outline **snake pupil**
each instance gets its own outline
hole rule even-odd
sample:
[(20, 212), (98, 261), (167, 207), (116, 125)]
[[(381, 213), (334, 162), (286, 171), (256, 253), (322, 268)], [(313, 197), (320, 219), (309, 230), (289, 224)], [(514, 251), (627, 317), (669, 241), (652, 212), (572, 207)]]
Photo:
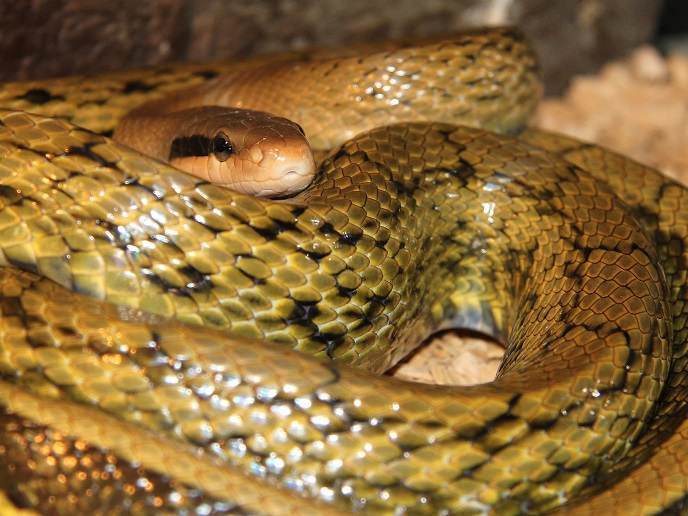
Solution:
[(232, 146), (227, 136), (223, 133), (219, 133), (215, 138), (213, 142), (213, 152), (217, 159), (221, 161), (225, 161), (230, 157), (233, 152)]

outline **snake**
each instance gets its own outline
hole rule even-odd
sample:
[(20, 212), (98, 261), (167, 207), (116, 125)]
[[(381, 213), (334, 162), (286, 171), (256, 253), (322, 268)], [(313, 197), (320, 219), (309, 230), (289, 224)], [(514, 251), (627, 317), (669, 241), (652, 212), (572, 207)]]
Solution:
[[(0, 444), (3, 460), (0, 476), (4, 507), (46, 513), (218, 514), (288, 514), (361, 511), (374, 514), (682, 513), (688, 492), (687, 346), (688, 191), (656, 171), (598, 146), (523, 126), (538, 101), (539, 69), (534, 49), (515, 28), (491, 28), (460, 34), (454, 39), (336, 57), (300, 55), (259, 62), (173, 65), (151, 70), (5, 84), (0, 87)], [(238, 109), (260, 109), (295, 121), (317, 148), (327, 149), (308, 188), (285, 198), (267, 199), (234, 192), (179, 170), (110, 139), (119, 121), (146, 103), (177, 102), (181, 97)], [(505, 357), (493, 382), (464, 387), (417, 384), (381, 375), (432, 333), (459, 326), (491, 335), (505, 345)], [(233, 83), (231, 100), (220, 99)]]

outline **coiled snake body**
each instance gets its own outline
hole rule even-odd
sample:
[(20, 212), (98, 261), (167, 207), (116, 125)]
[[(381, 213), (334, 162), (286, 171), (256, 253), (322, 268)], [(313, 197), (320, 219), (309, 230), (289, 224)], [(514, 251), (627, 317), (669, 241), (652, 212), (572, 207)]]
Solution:
[[(359, 129), (354, 119), (339, 124), (365, 131), (325, 143), (338, 145), (324, 160), (312, 187), (284, 202), (254, 199), (216, 187), (144, 157), (106, 138), (119, 117), (137, 104), (228, 71), (224, 68), (184, 67), (103, 77), (5, 85), (0, 96), (0, 207), (1, 288), (0, 353), (4, 493), (16, 504), (45, 512), (259, 512), (271, 514), (354, 509), (376, 512), (509, 514), (555, 510), (653, 513), (666, 509), (680, 511), (688, 490), (685, 397), (688, 200), (685, 189), (651, 170), (597, 147), (527, 129), (514, 138), (489, 131), (516, 132), (534, 105), (536, 66), (531, 50), (512, 29), (491, 29), (436, 46), (357, 57), (284, 64), (277, 80), (258, 74), (253, 83), (291, 88), (299, 70), (314, 73), (328, 96), (346, 80), (351, 88), (333, 106), (377, 127), (382, 105), (398, 105), (389, 126)], [(508, 345), (501, 371), (491, 384), (462, 388), (416, 385), (369, 374), (388, 369), (430, 333), (454, 325), (493, 333)], [(307, 134), (319, 133), (307, 121), (327, 121), (316, 79), (304, 95), (309, 108), (278, 93)]]

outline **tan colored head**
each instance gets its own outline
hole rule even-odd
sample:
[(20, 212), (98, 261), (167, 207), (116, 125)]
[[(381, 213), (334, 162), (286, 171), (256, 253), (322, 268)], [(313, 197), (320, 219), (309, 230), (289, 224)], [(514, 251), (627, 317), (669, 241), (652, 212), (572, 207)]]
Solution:
[(144, 117), (139, 116), (130, 123), (121, 124), (114, 136), (117, 140), (200, 178), (242, 193), (256, 196), (273, 197), (284, 197), (300, 191), (311, 182), (315, 173), (315, 163), (310, 146), (300, 126), (286, 119), (262, 112), (207, 106), (174, 112), (167, 115)]

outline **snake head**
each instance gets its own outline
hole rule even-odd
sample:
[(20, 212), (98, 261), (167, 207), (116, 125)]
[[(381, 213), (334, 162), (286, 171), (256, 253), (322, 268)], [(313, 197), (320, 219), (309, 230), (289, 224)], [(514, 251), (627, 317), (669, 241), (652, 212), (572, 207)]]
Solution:
[(124, 121), (115, 132), (115, 139), (153, 157), (167, 162), (183, 171), (221, 186), (249, 195), (267, 197), (285, 197), (299, 192), (311, 183), (316, 168), (312, 150), (302, 128), (292, 121), (263, 112), (214, 106), (204, 106), (186, 109), (166, 114), (138, 116)]

